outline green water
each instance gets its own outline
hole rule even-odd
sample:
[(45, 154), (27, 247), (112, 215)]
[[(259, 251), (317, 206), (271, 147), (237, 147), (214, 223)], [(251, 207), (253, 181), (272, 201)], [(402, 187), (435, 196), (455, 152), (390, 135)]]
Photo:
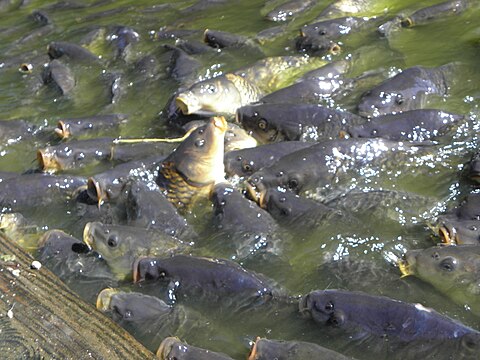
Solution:
[[(251, 37), (260, 31), (276, 25), (262, 17), (277, 2), (251, 1), (230, 1), (190, 13), (183, 11), (195, 1), (82, 1), (77, 9), (48, 8), (56, 2), (31, 0), (17, 9), (0, 14), (0, 118), (4, 120), (23, 119), (45, 128), (54, 127), (58, 119), (113, 113), (127, 113), (129, 121), (110, 137), (154, 137), (177, 136), (178, 132), (168, 126), (162, 112), (167, 100), (180, 85), (166, 74), (168, 55), (162, 45), (174, 40), (158, 40), (151, 35), (163, 26), (179, 29), (203, 30), (207, 28), (227, 31)], [(383, 215), (361, 214), (362, 225), (355, 228), (334, 224), (305, 233), (296, 232), (285, 238), (281, 263), (246, 261), (243, 265), (273, 279), (293, 295), (304, 294), (314, 289), (340, 288), (390, 296), (405, 301), (420, 302), (476, 328), (480, 328), (480, 320), (460, 306), (454, 304), (427, 285), (410, 278), (400, 279), (395, 262), (407, 249), (428, 247), (438, 241), (425, 224), (447, 208), (453, 207), (472, 188), (460, 178), (462, 168), (477, 147), (480, 64), (480, 9), (477, 5), (462, 14), (413, 28), (397, 31), (387, 39), (379, 37), (371, 26), (342, 38), (341, 58), (352, 58), (352, 67), (347, 76), (355, 77), (370, 71), (378, 71), (384, 76), (413, 65), (437, 66), (452, 62), (459, 62), (463, 69), (455, 78), (447, 97), (432, 100), (429, 106), (467, 115), (467, 120), (457, 132), (452, 142), (440, 145), (435, 155), (390, 168), (368, 179), (357, 174), (359, 186), (405, 191), (429, 197), (431, 201), (423, 207), (404, 203), (403, 210), (417, 214), (406, 218), (395, 207)], [(238, 359), (246, 358), (248, 345), (256, 336), (314, 341), (345, 352), (342, 344), (315, 329), (311, 324), (278, 312), (237, 316), (206, 311), (212, 318), (213, 337), (195, 337), (183, 339), (195, 345), (225, 352)], [(33, 87), (46, 58), (46, 47), (52, 41), (82, 42), (93, 29), (105, 28), (108, 33), (114, 25), (126, 25), (136, 30), (140, 38), (126, 57), (114, 60), (114, 47), (101, 37), (85, 45), (103, 60), (96, 64), (69, 63), (75, 73), (76, 85), (72, 95), (62, 96), (50, 86), (43, 86), (34, 92)], [(294, 42), (300, 26), (313, 20), (330, 1), (318, 1), (317, 5), (288, 23), (284, 34), (261, 45), (264, 55), (244, 49), (231, 49), (199, 55), (203, 66), (199, 76), (230, 71), (251, 64), (264, 56), (296, 54)], [(36, 167), (36, 149), (60, 142), (52, 135), (9, 144), (0, 144), (0, 171), (22, 172)], [(73, 226), (68, 209), (60, 208), (32, 211), (32, 220), (44, 228), (60, 228), (81, 238), (81, 231)], [(361, 16), (392, 16), (400, 12), (408, 13), (439, 1), (373, 1)], [(135, 61), (148, 54), (154, 54), (160, 62), (156, 75), (148, 79), (140, 78), (134, 70)], [(45, 9), (53, 24), (51, 30), (30, 40), (21, 40), (41, 28), (29, 16), (35, 9)], [(121, 75), (121, 94), (117, 103), (111, 104), (105, 74), (109, 73)], [(227, 248), (203, 238), (204, 253), (216, 256), (232, 256)], [(208, 203), (189, 216), (201, 228), (210, 214), (211, 207)], [(363, 89), (359, 88), (337, 105), (352, 111)], [(38, 64), (31, 75), (18, 72), (18, 65), (25, 62)], [(348, 353), (359, 358), (371, 358), (364, 348), (348, 347)], [(103, 165), (74, 172), (89, 176), (111, 166)], [(189, 37), (201, 41), (201, 34)], [(121, 8), (120, 12), (99, 14)]]

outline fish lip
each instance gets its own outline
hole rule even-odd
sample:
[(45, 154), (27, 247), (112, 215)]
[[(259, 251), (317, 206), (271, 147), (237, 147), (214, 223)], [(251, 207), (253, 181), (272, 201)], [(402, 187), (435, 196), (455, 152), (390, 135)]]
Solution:
[(224, 116), (216, 116), (211, 119), (214, 126), (223, 133), (225, 133), (226, 132), (228, 128), (228, 124)]
[(337, 43), (332, 43), (329, 48), (327, 52), (333, 55), (337, 55), (340, 54), (342, 49), (340, 45)]
[(180, 93), (175, 99), (175, 103), (176, 105), (184, 115), (189, 115), (201, 110), (201, 107), (199, 103), (198, 104), (198, 99), (190, 92), (186, 92), (184, 93)]
[(138, 271), (139, 266), (139, 262), (144, 259), (148, 257), (146, 256), (139, 256), (134, 262), (132, 266), (133, 268), (133, 283), (137, 283), (141, 281), (144, 281), (140, 278), (139, 269)]
[(308, 294), (304, 296), (299, 300), (299, 312), (300, 312), (302, 316), (309, 317), (311, 317), (311, 313), (310, 309), (306, 306), (308, 300), (309, 294)]
[(87, 193), (93, 200), (97, 200), (98, 202), (98, 208), (102, 205), (105, 200), (108, 200), (108, 196), (106, 192), (102, 189), (100, 182), (96, 181), (94, 177), (90, 177), (87, 181)]
[(57, 124), (57, 128), (54, 129), (55, 132), (60, 138), (65, 139), (69, 138), (71, 135), (70, 130), (69, 132), (67, 124), (64, 121), (60, 120), (59, 120)]
[(112, 296), (120, 292), (119, 291), (118, 289), (110, 288), (106, 288), (102, 290), (101, 290), (99, 294), (97, 295), (96, 304), (96, 308), (102, 312), (106, 312), (110, 307)]
[(94, 241), (93, 236), (89, 235), (91, 234), (92, 222), (87, 222), (85, 225), (83, 233), (83, 237), (82, 239), (85, 244), (91, 249), (93, 248)]
[(32, 73), (34, 68), (33, 64), (29, 63), (22, 63), (19, 67), (19, 71), (24, 74), (30, 74)]
[(258, 335), (254, 343), (253, 344), (251, 349), (247, 360), (254, 360), (256, 359), (257, 351), (258, 353), (257, 346), (257, 342), (261, 339)]
[(44, 149), (39, 149), (36, 154), (39, 165), (42, 170), (54, 172), (62, 169), (62, 165), (58, 162), (58, 160), (54, 155), (53, 153), (49, 152)]
[(179, 341), (180, 340), (176, 337), (166, 337), (160, 344), (156, 353), (156, 356), (163, 360), (167, 359), (168, 354), (170, 353), (175, 343)]
[(458, 237), (457, 239), (455, 228), (452, 227), (451, 232), (449, 229), (445, 224), (441, 224), (438, 229), (438, 233), (443, 243), (450, 245), (457, 245), (458, 243)]
[(413, 263), (409, 262), (409, 260), (407, 254), (404, 254), (404, 258), (397, 261), (397, 264), (402, 275), (401, 278), (408, 276), (414, 275), (414, 272), (412, 268)]

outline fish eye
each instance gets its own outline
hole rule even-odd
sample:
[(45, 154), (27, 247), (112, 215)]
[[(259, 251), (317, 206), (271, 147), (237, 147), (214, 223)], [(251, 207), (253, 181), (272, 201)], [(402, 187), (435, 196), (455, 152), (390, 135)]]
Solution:
[(457, 263), (456, 265), (456, 261), (454, 258), (448, 257), (441, 261), (439, 265), (440, 269), (447, 272), (451, 272), (455, 270)]
[(334, 308), (334, 303), (332, 301), (328, 301), (325, 305), (325, 311), (329, 312), (333, 312)]
[(203, 147), (205, 144), (205, 140), (203, 139), (199, 139), (195, 141), (194, 145), (197, 147)]
[(379, 132), (375, 129), (374, 128), (371, 132), (371, 135), (376, 136), (378, 133)]
[(323, 29), (319, 31), (318, 34), (322, 36), (326, 35), (327, 33), (325, 29)]
[(202, 128), (198, 130), (198, 134), (203, 134), (204, 132), (204, 128)]
[(242, 165), (242, 170), (246, 173), (251, 173), (253, 169), (253, 163), (251, 162), (243, 162)]
[(261, 130), (265, 130), (267, 128), (268, 124), (266, 120), (262, 118), (258, 120), (258, 126)]
[(404, 100), (402, 94), (401, 96), (400, 94), (396, 96), (396, 100), (395, 100), (398, 105), (399, 105), (403, 104)]
[(240, 156), (239, 156), (235, 159), (238, 161), (242, 161), (244, 159)]
[(438, 260), (440, 256), (438, 252), (434, 252), (431, 256), (434, 260)]
[(116, 235), (111, 235), (107, 240), (107, 245), (111, 248), (115, 248), (118, 244), (118, 239)]
[(163, 271), (161, 272), (160, 272), (158, 277), (160, 278), (158, 279), (164, 279), (166, 277), (166, 273), (167, 272)]

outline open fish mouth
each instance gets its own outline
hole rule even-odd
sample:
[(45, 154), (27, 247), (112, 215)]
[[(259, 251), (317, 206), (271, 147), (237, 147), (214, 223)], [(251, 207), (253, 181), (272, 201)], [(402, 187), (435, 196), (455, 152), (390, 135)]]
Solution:
[(60, 138), (65, 139), (71, 136), (71, 134), (69, 130), (68, 131), (68, 126), (64, 121), (60, 120), (59, 122), (58, 120), (57, 126), (54, 130), (55, 132)]
[(89, 248), (93, 248), (94, 240), (91, 234), (91, 223), (87, 223), (84, 228), (83, 235), (83, 241)]
[(108, 196), (106, 192), (102, 187), (100, 183), (92, 177), (90, 177), (87, 181), (87, 193), (90, 198), (97, 201), (99, 209), (101, 205), (107, 200), (108, 200)]
[(258, 189), (260, 188), (255, 185), (254, 185), (249, 182), (247, 182), (246, 188), (248, 197), (252, 200), (256, 202), (260, 207), (264, 208), (264, 204), (266, 207), (266, 190)]
[(180, 93), (175, 99), (175, 103), (176, 105), (184, 115), (189, 115), (198, 112), (202, 108), (198, 101), (198, 100), (192, 93), (188, 92), (184, 93)]
[(402, 275), (401, 278), (408, 276), (415, 274), (414, 273), (412, 269), (411, 264), (408, 263), (407, 259), (399, 259), (397, 264)]
[(52, 153), (51, 152), (39, 149), (36, 154), (38, 163), (40, 168), (45, 171), (54, 172), (58, 171), (63, 169), (63, 168), (62, 164), (58, 161), (57, 157)]
[(456, 245), (460, 242), (459, 241), (455, 228), (453, 227), (450, 229), (446, 226), (443, 223), (440, 227), (439, 225), (438, 233), (443, 243), (445, 243), (449, 245)]
[(111, 288), (104, 288), (98, 295), (96, 301), (96, 308), (101, 311), (104, 312), (108, 310), (109, 310), (112, 298), (112, 296), (120, 292), (119, 291), (119, 290)]
[(180, 340), (176, 337), (166, 337), (161, 343), (156, 353), (156, 355), (159, 359), (164, 360), (168, 359), (168, 357), (172, 349), (176, 342)]

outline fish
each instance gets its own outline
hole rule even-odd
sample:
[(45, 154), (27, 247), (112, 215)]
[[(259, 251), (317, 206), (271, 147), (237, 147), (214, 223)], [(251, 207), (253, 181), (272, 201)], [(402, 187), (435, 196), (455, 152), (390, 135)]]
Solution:
[(64, 56), (74, 61), (82, 62), (86, 63), (99, 62), (99, 57), (91, 52), (87, 49), (79, 45), (73, 43), (61, 41), (55, 41), (50, 43), (47, 47), (47, 51), (50, 59), (58, 59)]
[(140, 256), (168, 256), (177, 253), (187, 251), (192, 244), (181, 240), (167, 234), (162, 231), (148, 230), (136, 227), (121, 225), (105, 224), (98, 222), (90, 222), (85, 225), (83, 236), (83, 241), (91, 248), (98, 252), (107, 263), (112, 271), (119, 280), (132, 279), (132, 267), (136, 259)]
[(458, 126), (465, 117), (463, 115), (455, 114), (435, 109), (418, 109), (416, 110), (404, 111), (399, 113), (382, 115), (373, 118), (363, 124), (355, 125), (350, 125), (347, 131), (352, 137), (357, 138), (363, 137), (370, 138), (374, 138), (379, 137), (391, 140), (425, 141), (436, 140), (443, 137), (456, 126)]
[(278, 245), (279, 239), (275, 237), (278, 230), (277, 223), (268, 212), (259, 207), (253, 201), (249, 200), (239, 191), (227, 182), (216, 184), (211, 193), (210, 198), (213, 204), (212, 225), (218, 234), (222, 234), (222, 243), (231, 243), (235, 248), (236, 258), (243, 259), (257, 253), (263, 253), (268, 252), (277, 255), (281, 252)]
[(105, 131), (116, 131), (120, 125), (124, 124), (128, 121), (128, 117), (123, 114), (110, 114), (108, 115), (100, 115), (77, 118), (66, 118), (58, 120), (57, 126), (54, 130), (56, 135), (57, 135), (62, 139), (66, 139), (72, 137), (78, 138), (79, 137)]
[(149, 257), (138, 258), (133, 265), (134, 273), (133, 278), (134, 282), (153, 283), (160, 289), (167, 290), (173, 302), (181, 301), (186, 302), (190, 301), (211, 303), (213, 300), (230, 308), (240, 308), (263, 304), (271, 300), (274, 295), (274, 289), (261, 275), (245, 269), (233, 261), (209, 257), (200, 257), (184, 255), (175, 255), (167, 258)]
[(346, 130), (359, 124), (363, 124), (365, 121), (362, 117), (348, 112), (330, 108), (324, 106), (311, 104), (280, 104), (264, 103), (244, 106), (238, 109), (236, 115), (237, 121), (241, 123), (247, 131), (252, 132), (253, 136), (261, 143), (268, 143), (287, 140), (291, 141), (295, 140), (310, 141), (316, 142), (329, 139), (339, 139)]
[(479, 332), (420, 304), (408, 303), (382, 296), (371, 295), (366, 293), (341, 290), (315, 290), (302, 297), (299, 303), (300, 313), (311, 318), (320, 325), (342, 329), (347, 333), (361, 333), (386, 338), (393, 341), (407, 342), (417, 340), (439, 340), (456, 339), (468, 334), (480, 334)]
[(247, 180), (247, 188), (253, 199), (258, 199), (270, 188), (280, 187), (298, 194), (308, 193), (318, 197), (318, 192), (328, 185), (331, 193), (331, 184), (341, 182), (346, 174), (351, 174), (351, 171), (369, 166), (382, 167), (395, 162), (397, 167), (399, 161), (405, 161), (414, 154), (420, 153), (420, 148), (399, 142), (394, 142), (378, 138), (379, 139), (357, 139), (353, 142), (350, 140), (328, 140), (294, 152), (284, 156), (271, 165), (252, 174)]
[(192, 241), (197, 236), (195, 232), (189, 225), (184, 217), (179, 214), (175, 206), (165, 197), (154, 182), (132, 181), (126, 185), (125, 189), (126, 197), (125, 204), (127, 220), (127, 225), (147, 229), (154, 229), (162, 231), (171, 236)]
[(480, 315), (480, 245), (459, 245), (457, 246), (436, 246), (425, 249), (412, 250), (408, 250), (398, 264), (402, 277), (409, 276), (414, 276), (425, 282), (430, 284), (443, 294), (464, 308), (467, 309), (476, 315)]
[(469, 2), (466, 0), (449, 0), (444, 2), (420, 9), (416, 11), (409, 16), (403, 18), (401, 22), (402, 27), (408, 28), (420, 25), (424, 25), (436, 20), (453, 15), (457, 15), (463, 13), (469, 6)]
[[(195, 341), (203, 341), (214, 338), (218, 335), (218, 325), (210, 318), (190, 307), (180, 304), (170, 305), (161, 299), (157, 297), (143, 293), (144, 289), (123, 290), (119, 288), (106, 288), (99, 292), (95, 302), (97, 309), (104, 313), (114, 321), (135, 336), (142, 340), (143, 344), (151, 351), (157, 351), (162, 340), (172, 334)], [(229, 333), (229, 328), (225, 327), (223, 334)], [(216, 344), (220, 343), (222, 339), (216, 339)], [(212, 328), (212, 323), (216, 325), (215, 329)]]
[(69, 67), (58, 60), (54, 59), (48, 63), (48, 64), (44, 69), (42, 76), (44, 84), (53, 84), (60, 91), (62, 95), (70, 95), (74, 89), (76, 84), (76, 81), (73, 73)]
[(255, 84), (238, 75), (232, 73), (228, 73), (211, 79), (207, 79), (194, 84), (187, 90), (178, 94), (175, 100), (176, 105), (185, 115), (196, 114), (208, 115), (217, 114), (233, 115), (238, 107), (257, 101), (261, 96), (261, 91)]
[(223, 162), (224, 150), (224, 135), (227, 129), (227, 123), (224, 117), (215, 117), (210, 120), (206, 126), (195, 129), (161, 164), (156, 182), (169, 200), (178, 208), (188, 210), (193, 204), (198, 198), (207, 197), (215, 183), (219, 182), (224, 180), (225, 174)]
[(426, 104), (428, 97), (432, 95), (442, 96), (446, 95), (450, 84), (449, 79), (453, 65), (448, 64), (434, 68), (429, 68), (420, 66), (416, 66), (405, 69), (396, 75), (386, 80), (369, 90), (363, 93), (357, 107), (359, 115), (366, 117), (373, 117), (390, 113), (424, 108)]
[(64, 175), (58, 176), (50, 174), (38, 173), (33, 173), (29, 174), (24, 174), (13, 177), (0, 182), (0, 210), (11, 212), (20, 212), (37, 209), (43, 209), (49, 206), (54, 206), (54, 204), (62, 204), (71, 197), (79, 187), (86, 185), (87, 179), (80, 176)]
[(437, 230), (438, 234), (443, 242), (449, 245), (456, 245), (467, 244), (480, 245), (480, 221), (476, 220), (462, 219), (450, 214), (445, 215), (440, 215), (437, 220), (437, 222), (433, 229)]
[(53, 172), (82, 168), (88, 165), (96, 164), (107, 161), (110, 154), (110, 150), (113, 144), (114, 138), (94, 138), (96, 139), (78, 140), (74, 140), (56, 145), (48, 146), (42, 149), (37, 149), (37, 159), (40, 169), (44, 171)]
[(230, 151), (226, 152), (224, 158), (225, 169), (227, 177), (232, 177), (236, 175), (240, 177), (248, 177), (260, 169), (273, 163), (283, 156), (301, 149), (306, 148), (312, 145), (312, 143), (300, 141), (284, 141), (280, 142), (276, 142), (249, 148)]

